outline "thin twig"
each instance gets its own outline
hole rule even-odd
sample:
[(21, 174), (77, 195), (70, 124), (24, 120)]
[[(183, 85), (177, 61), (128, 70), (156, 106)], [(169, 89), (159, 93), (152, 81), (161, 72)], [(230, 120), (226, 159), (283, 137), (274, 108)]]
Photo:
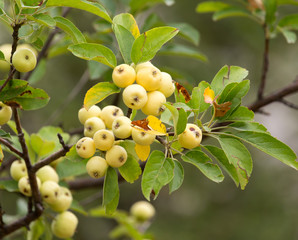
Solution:
[(13, 146), (12, 145), (11, 143), (3, 138), (0, 137), (0, 143), (1, 143), (11, 150), (11, 151), (15, 153), (22, 158), (23, 156), (23, 154)]
[(284, 99), (282, 99), (278, 101), (280, 102), (287, 106), (296, 110), (298, 110), (298, 105), (295, 104)]

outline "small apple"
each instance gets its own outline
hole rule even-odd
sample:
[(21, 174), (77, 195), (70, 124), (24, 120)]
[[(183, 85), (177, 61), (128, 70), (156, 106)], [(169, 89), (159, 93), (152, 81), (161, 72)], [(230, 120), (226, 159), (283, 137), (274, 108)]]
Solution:
[(83, 158), (87, 158), (92, 157), (95, 153), (96, 149), (95, 144), (93, 139), (88, 137), (83, 137), (77, 142), (76, 146), (76, 150), (78, 155)]
[(137, 72), (143, 68), (148, 67), (154, 67), (154, 65), (149, 61), (145, 62), (144, 62), (136, 65), (135, 68), (136, 73)]
[(133, 84), (125, 88), (122, 94), (123, 97), (123, 101), (126, 106), (132, 109), (141, 109), (146, 103), (148, 99), (147, 97), (147, 93), (145, 89), (145, 88), (138, 84)]
[[(31, 186), (30, 185), (28, 176), (23, 176), (25, 177), (20, 178), (18, 182), (18, 187), (20, 192), (26, 196), (30, 197), (31, 196), (32, 196)], [(41, 184), (40, 178), (36, 177), (37, 185), (38, 185), (38, 189), (40, 188)]]
[(113, 83), (114, 81), (115, 85), (121, 88), (124, 88), (134, 83), (134, 82), (136, 78), (136, 73), (134, 68), (126, 64), (121, 64), (114, 68), (112, 75)]
[(113, 146), (114, 142), (114, 135), (112, 131), (104, 129), (100, 129), (102, 130), (98, 130), (94, 135), (93, 138), (95, 145), (96, 148), (102, 151), (106, 151), (108, 150)]
[(200, 128), (197, 125), (188, 123), (183, 133), (181, 133), (178, 137), (178, 141), (182, 147), (189, 149), (191, 149), (199, 146), (201, 142), (202, 138), (202, 132)]
[(42, 183), (46, 181), (53, 181), (57, 183), (58, 183), (59, 179), (59, 177), (57, 173), (54, 169), (54, 168), (48, 165), (45, 166), (41, 168), (36, 172), (36, 176), (40, 179)]
[(103, 129), (105, 129), (105, 124), (101, 118), (97, 117), (91, 117), (86, 120), (84, 126), (84, 134), (86, 137), (90, 137), (92, 138), (97, 131)]
[(71, 193), (69, 189), (64, 187), (60, 187), (59, 193), (57, 198), (55, 202), (49, 205), (53, 211), (58, 212), (63, 212), (70, 208), (71, 204), (73, 200), (72, 194)]
[(154, 91), (160, 88), (161, 84), (162, 76), (160, 70), (157, 68), (152, 66), (150, 67), (145, 67), (141, 69), (137, 72), (136, 83), (144, 87), (147, 91)]
[(17, 49), (20, 49), (25, 48), (29, 49), (34, 53), (36, 57), (38, 56), (38, 52), (37, 51), (34, 47), (29, 44), (25, 43), (21, 43), (23, 44), (19, 44), (17, 47)]
[(98, 106), (94, 105), (92, 106), (91, 106), (87, 111), (84, 107), (79, 110), (78, 115), (79, 121), (83, 124), (84, 124), (86, 120), (92, 117), (99, 117), (101, 112), (101, 110)]
[(148, 100), (147, 102), (142, 109), (141, 109), (144, 114), (148, 115), (159, 116), (165, 109), (166, 108), (162, 105), (165, 103), (166, 103), (166, 97), (159, 91), (155, 91), (151, 92), (148, 92), (147, 97), (148, 95)]
[(140, 145), (144, 145), (144, 146), (152, 144), (154, 141), (156, 136), (153, 134), (148, 133), (144, 131), (133, 128), (132, 129), (132, 138), (136, 143)]
[(122, 147), (118, 145), (114, 145), (113, 147), (106, 152), (106, 160), (109, 166), (116, 168), (118, 168), (122, 166), (126, 162), (127, 158), (127, 154), (126, 150)]
[(4, 55), (5, 60), (0, 60), (0, 71), (5, 73), (9, 72), (10, 68), (10, 59), (12, 47), (11, 44), (4, 44), (0, 46), (0, 50)]
[(6, 105), (2, 102), (0, 100), (0, 125), (3, 125), (7, 123), (11, 118), (12, 114), (12, 110), (10, 106)]
[(16, 181), (19, 181), (19, 179), (25, 176), (27, 176), (27, 170), (25, 162), (23, 159), (18, 159), (13, 162), (10, 168), (10, 174), (12, 178)]
[(131, 208), (130, 211), (131, 215), (137, 219), (137, 220), (142, 222), (145, 221), (150, 220), (155, 214), (155, 210), (153, 206), (149, 202), (145, 201), (139, 201), (135, 203), (134, 203)]
[(162, 77), (160, 89), (156, 89), (161, 92), (165, 95), (166, 98), (171, 96), (174, 93), (175, 89), (175, 84), (173, 82), (171, 75), (165, 72), (161, 72)]
[(90, 158), (87, 163), (86, 165), (86, 169), (89, 175), (93, 178), (100, 178), (104, 176), (105, 176), (108, 166), (108, 165), (105, 159), (101, 157), (97, 156), (93, 156), (95, 157)]
[(19, 48), (21, 49), (17, 49), (13, 55), (12, 59), (12, 63), (16, 70), (20, 72), (27, 72), (32, 71), (35, 67), (37, 62), (36, 57), (33, 51), (29, 49), (25, 48)]
[(77, 218), (72, 212), (68, 211), (64, 211), (56, 216), (51, 225), (51, 229), (53, 234), (57, 237), (65, 239), (67, 238), (71, 238), (74, 234), (78, 223), (78, 219)]
[(100, 116), (101, 118), (104, 122), (106, 127), (110, 129), (112, 128), (112, 124), (113, 122), (116, 118), (124, 115), (122, 110), (119, 107), (111, 105), (107, 105), (109, 106), (104, 107), (101, 112)]
[(127, 138), (131, 136), (132, 129), (131, 125), (131, 121), (128, 117), (124, 116), (122, 116), (115, 119), (112, 125), (112, 130), (114, 134), (117, 138), (123, 139)]
[(51, 181), (46, 181), (42, 183), (40, 190), (41, 195), (43, 199), (46, 203), (51, 204), (55, 203), (55, 200), (56, 202), (60, 192), (60, 187), (57, 182)]

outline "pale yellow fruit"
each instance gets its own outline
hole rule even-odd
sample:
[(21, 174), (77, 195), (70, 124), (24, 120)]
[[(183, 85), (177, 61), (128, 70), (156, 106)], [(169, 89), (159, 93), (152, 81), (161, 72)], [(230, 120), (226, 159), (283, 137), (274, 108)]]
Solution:
[(10, 168), (10, 174), (13, 179), (17, 181), (19, 181), (19, 179), (27, 175), (27, 170), (25, 162), (23, 159), (18, 159), (13, 162)]
[(57, 183), (58, 183), (59, 179), (59, 177), (56, 171), (51, 166), (47, 165), (41, 168), (36, 172), (36, 176), (40, 179), (42, 183), (46, 181), (53, 181)]
[(3, 125), (7, 123), (11, 118), (12, 114), (12, 110), (10, 106), (6, 105), (2, 102), (0, 100), (0, 125)]
[(37, 58), (38, 54), (38, 53), (36, 49), (32, 46), (26, 43), (24, 43), (19, 45), (18, 45), (17, 49), (20, 49), (25, 48), (29, 49), (34, 53)]
[(58, 212), (63, 212), (70, 208), (71, 204), (73, 200), (72, 194), (71, 193), (69, 189), (64, 187), (60, 187), (59, 193), (57, 198), (56, 201), (51, 204), (49, 204), (52, 210)]
[(86, 166), (87, 173), (93, 178), (100, 178), (104, 176), (105, 176), (108, 166), (108, 165), (105, 159), (101, 157), (97, 156), (93, 156), (95, 157), (90, 158), (87, 163)]
[(55, 203), (55, 201), (57, 201), (59, 195), (60, 189), (60, 187), (57, 182), (51, 181), (44, 181), (41, 186), (40, 191), (42, 198), (46, 203), (51, 204)]
[(105, 124), (102, 119), (101, 119), (98, 117), (91, 117), (86, 120), (84, 126), (84, 134), (86, 137), (90, 137), (92, 138), (97, 131), (103, 129), (105, 129)]
[(141, 69), (137, 72), (136, 83), (142, 86), (147, 90), (145, 91), (154, 91), (160, 88), (161, 84), (162, 75), (159, 69), (155, 67), (145, 67)]
[(116, 118), (124, 115), (122, 110), (119, 107), (111, 105), (107, 105), (109, 106), (104, 107), (101, 112), (100, 116), (101, 118), (104, 122), (107, 128), (111, 129), (112, 128), (112, 124), (113, 122)]
[(125, 163), (127, 159), (127, 154), (126, 150), (122, 147), (118, 145), (114, 145), (113, 147), (106, 152), (106, 160), (109, 166), (113, 167), (118, 168), (125, 164)]
[(144, 145), (144, 146), (152, 144), (154, 141), (156, 136), (153, 134), (148, 133), (144, 131), (135, 129), (136, 128), (132, 128), (132, 138), (136, 143), (140, 145)]
[(178, 136), (178, 140), (181, 146), (188, 149), (191, 149), (199, 146), (202, 140), (202, 132), (200, 128), (197, 125), (188, 123), (186, 126), (186, 128), (183, 133), (182, 133)]
[(81, 123), (84, 124), (86, 120), (92, 117), (100, 117), (101, 110), (98, 106), (94, 105), (92, 106), (87, 110), (85, 108), (81, 108), (78, 113), (78, 118)]
[(78, 155), (83, 158), (87, 158), (92, 157), (95, 153), (96, 149), (95, 144), (93, 139), (88, 137), (83, 137), (77, 142), (76, 146), (76, 150)]
[[(31, 186), (30, 185), (28, 176), (23, 176), (25, 177), (20, 178), (18, 182), (18, 187), (20, 192), (26, 196), (32, 196)], [(37, 185), (38, 185), (38, 189), (40, 188), (41, 184), (40, 178), (36, 177)]]
[(141, 221), (145, 221), (150, 220), (153, 216), (154, 218), (155, 212), (155, 208), (149, 202), (143, 201), (139, 201), (135, 203), (134, 203), (131, 208), (130, 211), (131, 215), (135, 217), (137, 220)]
[(5, 73), (8, 72), (9, 72), (10, 68), (10, 61), (11, 51), (12, 49), (11, 44), (4, 44), (0, 46), (0, 50), (3, 52), (5, 60), (0, 60), (0, 71)]
[(143, 68), (148, 67), (154, 67), (154, 65), (149, 61), (145, 62), (144, 62), (136, 65), (135, 68), (136, 73), (137, 72)]
[(124, 116), (121, 116), (114, 120), (114, 121), (112, 125), (112, 130), (114, 134), (117, 138), (123, 139), (127, 138), (131, 136), (132, 129), (131, 125), (131, 121), (128, 117)]
[(101, 129), (94, 134), (93, 138), (95, 145), (96, 148), (102, 151), (106, 151), (110, 149), (113, 146), (114, 142), (114, 136), (112, 131), (104, 129)]
[(27, 48), (19, 48), (21, 49), (17, 49), (13, 55), (12, 59), (12, 63), (16, 70), (20, 72), (27, 72), (31, 71), (35, 68), (37, 61), (36, 56), (33, 51)]
[(133, 84), (125, 88), (122, 94), (124, 104), (128, 107), (132, 109), (136, 109), (136, 110), (140, 109), (146, 104), (148, 99), (146, 90), (141, 85), (137, 84)]
[(175, 84), (173, 82), (171, 75), (165, 72), (161, 72), (162, 78), (161, 85), (159, 89), (156, 89), (159, 91), (163, 93), (166, 98), (171, 96), (174, 93), (175, 89)]
[(134, 68), (126, 64), (121, 64), (114, 68), (112, 75), (112, 77), (114, 84), (121, 88), (124, 88), (134, 83), (134, 82), (136, 78), (136, 73)]
[(71, 212), (67, 211), (64, 211), (56, 216), (51, 225), (51, 228), (52, 232), (55, 236), (63, 239), (70, 238), (74, 235), (78, 222), (78, 220), (76, 216)]
[(151, 92), (148, 92), (147, 97), (148, 95), (148, 99), (147, 102), (143, 108), (141, 109), (144, 114), (148, 115), (159, 116), (165, 109), (166, 108), (162, 105), (165, 103), (166, 103), (166, 97), (159, 91), (155, 91)]

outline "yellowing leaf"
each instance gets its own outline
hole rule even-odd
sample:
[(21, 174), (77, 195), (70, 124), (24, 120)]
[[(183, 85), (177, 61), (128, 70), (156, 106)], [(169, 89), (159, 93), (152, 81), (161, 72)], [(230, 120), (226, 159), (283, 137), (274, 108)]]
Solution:
[[(151, 129), (163, 134), (166, 134), (166, 129), (165, 125), (161, 122), (161, 120), (156, 117), (152, 115), (149, 115), (147, 118), (147, 119), (149, 123), (150, 124), (148, 124)], [(158, 135), (160, 135), (159, 133)]]
[(145, 119), (133, 121), (132, 122), (132, 127), (133, 127), (137, 130), (141, 131), (145, 131), (147, 133), (157, 135), (166, 135), (166, 127), (157, 117), (150, 115)]
[(203, 97), (204, 95), (204, 101), (207, 103), (213, 104), (213, 102), (215, 98), (215, 94), (213, 90), (208, 87), (204, 90), (204, 92)]
[(135, 151), (141, 161), (146, 161), (150, 153), (150, 145), (144, 145), (146, 146), (137, 144), (135, 146)]
[(2, 164), (4, 156), (1, 145), (0, 146), (0, 167)]
[(230, 109), (230, 105), (231, 107), (232, 102), (229, 101), (221, 104), (217, 104), (215, 101), (214, 104), (216, 113), (215, 111), (215, 117), (221, 117), (225, 116), (225, 115)]

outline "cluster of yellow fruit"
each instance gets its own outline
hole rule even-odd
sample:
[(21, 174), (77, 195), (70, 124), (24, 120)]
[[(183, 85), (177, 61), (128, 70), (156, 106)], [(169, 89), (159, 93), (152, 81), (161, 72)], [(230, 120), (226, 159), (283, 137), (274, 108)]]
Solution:
[(144, 114), (157, 116), (161, 114), (164, 110), (163, 104), (166, 102), (166, 98), (172, 95), (175, 90), (175, 86), (172, 79), (171, 75), (165, 72), (162, 72), (157, 68), (150, 62), (146, 62), (136, 65), (135, 67), (125, 64), (121, 64), (114, 68), (112, 75), (113, 82), (120, 88), (125, 88), (123, 92), (123, 101), (126, 106), (132, 109), (138, 110), (141, 109)]
[[(67, 238), (72, 237), (78, 224), (78, 220), (76, 216), (68, 210), (70, 208), (73, 198), (71, 193), (69, 189), (58, 184), (59, 180), (59, 177), (55, 169), (48, 165), (46, 165), (38, 170), (36, 173), (36, 178), (39, 190), (41, 194), (43, 201), (54, 211), (58, 213), (52, 223), (51, 228), (54, 235), (61, 238)], [(18, 187), (20, 192), (26, 196), (31, 197), (32, 193), (27, 173), (27, 169), (24, 160), (19, 159), (13, 162), (10, 168), (10, 173), (12, 178), (16, 181), (18, 181)]]
[[(33, 47), (28, 44), (21, 44), (17, 46), (17, 50), (14, 53), (12, 59), (12, 63), (16, 70), (20, 72), (27, 72), (31, 71), (35, 68), (37, 61), (36, 56), (37, 58), (37, 52)], [(0, 60), (0, 72), (2, 72), (7, 73), (10, 69), (10, 64), (11, 52), (12, 48), (11, 44), (4, 44), (0, 46), (0, 50), (4, 55), (4, 60)]]

